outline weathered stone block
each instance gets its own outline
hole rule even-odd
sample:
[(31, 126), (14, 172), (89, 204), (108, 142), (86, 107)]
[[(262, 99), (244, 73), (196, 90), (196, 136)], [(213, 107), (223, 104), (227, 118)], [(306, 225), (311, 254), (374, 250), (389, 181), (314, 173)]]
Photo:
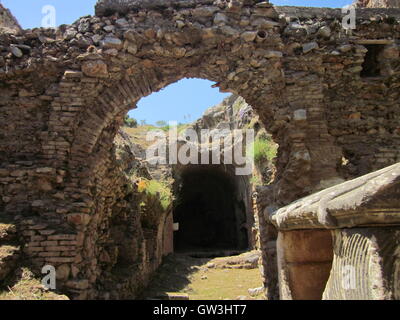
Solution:
[(105, 78), (109, 76), (107, 65), (107, 64), (102, 61), (98, 60), (99, 61), (89, 61), (85, 62), (82, 66), (82, 70), (85, 75), (90, 77), (94, 77)]
[(310, 43), (305, 43), (303, 46), (303, 51), (304, 53), (308, 53), (318, 48), (319, 46), (317, 42), (308, 42)]
[(292, 299), (301, 300), (305, 299), (316, 300), (321, 299), (327, 281), (331, 270), (333, 256), (331, 231), (325, 230), (295, 230), (297, 231), (280, 232), (278, 238), (277, 246), (278, 256), (278, 268), (280, 275), (279, 282), (281, 299)]
[(102, 45), (104, 49), (117, 49), (117, 50), (121, 49), (123, 45), (122, 41), (118, 38), (111, 37), (107, 37), (103, 40), (102, 41)]

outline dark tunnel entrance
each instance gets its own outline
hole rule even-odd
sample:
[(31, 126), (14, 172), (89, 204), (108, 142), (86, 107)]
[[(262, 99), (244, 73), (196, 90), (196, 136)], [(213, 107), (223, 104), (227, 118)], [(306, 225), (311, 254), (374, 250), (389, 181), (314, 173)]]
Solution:
[(174, 234), (174, 247), (177, 252), (222, 250), (242, 250), (247, 249), (249, 245), (246, 212), (245, 204), (237, 198), (237, 191), (236, 178), (225, 171), (223, 166), (213, 165), (201, 165), (184, 168), (179, 175), (178, 184), (177, 197), (174, 212), (174, 222), (179, 224), (179, 228)]

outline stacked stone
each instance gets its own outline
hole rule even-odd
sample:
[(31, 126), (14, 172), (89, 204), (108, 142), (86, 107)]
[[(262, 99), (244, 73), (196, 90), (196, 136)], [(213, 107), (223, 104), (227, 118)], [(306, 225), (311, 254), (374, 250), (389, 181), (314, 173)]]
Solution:
[[(277, 8), (278, 12), (286, 13), (286, 20), (291, 21), (285, 31), (286, 48), (290, 50), (285, 60), (294, 72), (286, 72), (288, 83), (299, 83), (300, 78), (310, 80), (308, 87), (314, 86), (315, 95), (308, 88), (309, 96), (306, 101), (315, 101), (305, 110), (294, 110), (301, 126), (304, 120), (301, 114), (306, 116), (308, 132), (315, 137), (320, 136), (314, 142), (308, 141), (311, 164), (317, 159), (324, 163), (333, 163), (343, 154), (344, 164), (341, 169), (345, 178), (351, 178), (383, 167), (398, 161), (398, 138), (391, 139), (391, 153), (376, 152), (382, 143), (386, 145), (389, 131), (397, 135), (398, 121), (390, 116), (398, 107), (398, 97), (396, 87), (397, 76), (392, 77), (396, 71), (399, 57), (399, 49), (393, 37), (398, 31), (388, 28), (389, 20), (381, 20), (381, 27), (371, 27), (373, 23), (363, 22), (374, 19), (375, 13), (367, 19), (357, 11), (357, 16), (361, 19), (356, 23), (360, 26), (352, 34), (352, 41), (342, 36), (343, 30), (336, 22), (340, 15), (340, 11), (330, 10), (328, 16), (332, 18), (317, 19), (322, 9), (305, 9), (300, 12), (297, 8)], [(360, 73), (363, 69), (364, 58), (367, 51), (366, 46), (376, 43), (384, 47), (381, 54), (381, 77), (390, 77), (393, 81), (386, 83), (389, 96), (385, 95), (371, 97), (371, 92), (376, 92), (377, 88), (375, 83), (360, 78)], [(377, 104), (391, 105), (381, 110), (389, 115), (380, 119), (370, 116), (366, 105), (371, 105), (372, 99), (381, 101)], [(303, 100), (303, 90), (295, 88), (289, 92), (295, 95), (290, 98), (293, 105)], [(332, 178), (319, 182), (314, 190), (340, 182), (332, 173)], [(301, 55), (301, 52), (314, 47), (314, 55)], [(362, 159), (345, 158), (354, 153), (359, 157), (361, 153), (367, 156)], [(377, 127), (381, 127), (379, 141), (374, 141)], [(305, 76), (307, 70), (313, 70), (315, 78)], [(341, 150), (332, 145), (332, 138), (343, 149)], [(336, 48), (330, 47), (330, 42), (335, 38)], [(308, 42), (303, 46), (298, 42), (299, 38)], [(316, 75), (324, 75), (319, 85)], [(324, 51), (316, 46), (325, 46)], [(353, 99), (349, 100), (349, 90)], [(360, 147), (368, 144), (368, 148)], [(303, 62), (298, 64), (299, 59)], [(364, 41), (358, 39), (369, 39)], [(316, 146), (322, 144), (321, 148)], [(336, 106), (331, 108), (326, 106)]]
[(254, 214), (258, 223), (258, 244), (261, 251), (262, 258), (260, 262), (260, 270), (263, 278), (263, 282), (265, 290), (265, 296), (267, 300), (279, 300), (278, 283), (277, 258), (276, 244), (277, 234), (276, 228), (270, 222), (268, 213), (273, 209), (272, 202), (273, 204), (273, 192), (270, 186), (265, 187), (257, 187), (256, 191), (253, 195), (253, 208)]

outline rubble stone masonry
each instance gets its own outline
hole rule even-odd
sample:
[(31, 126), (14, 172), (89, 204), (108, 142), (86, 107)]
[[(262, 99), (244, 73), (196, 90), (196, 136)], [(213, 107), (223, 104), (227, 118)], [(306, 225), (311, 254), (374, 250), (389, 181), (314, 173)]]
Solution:
[[(138, 289), (133, 285), (146, 280), (152, 268), (151, 242), (140, 241), (147, 235), (132, 236), (131, 252), (121, 254), (122, 247), (113, 246), (114, 236), (122, 226), (114, 223), (118, 214), (129, 215), (131, 230), (136, 230), (137, 218), (127, 202), (131, 201), (129, 187), (114, 159), (113, 140), (125, 115), (140, 99), (181, 79), (194, 77), (215, 81), (220, 89), (242, 96), (254, 109), (279, 146), (276, 181), (271, 190), (269, 205), (282, 206), (314, 192), (398, 162), (400, 157), (400, 62), (399, 55), (400, 9), (357, 9), (356, 30), (346, 31), (341, 27), (342, 15), (341, 9), (276, 7), (266, 1), (184, 0), (186, 1), (99, 1), (95, 16), (81, 18), (71, 25), (63, 25), (56, 29), (36, 29), (0, 34), (0, 215), (16, 217), (27, 259), (40, 267), (44, 264), (54, 264), (60, 271), (60, 288), (74, 298), (102, 298), (134, 296)], [(131, 285), (121, 286), (113, 279), (115, 261), (129, 256)]]

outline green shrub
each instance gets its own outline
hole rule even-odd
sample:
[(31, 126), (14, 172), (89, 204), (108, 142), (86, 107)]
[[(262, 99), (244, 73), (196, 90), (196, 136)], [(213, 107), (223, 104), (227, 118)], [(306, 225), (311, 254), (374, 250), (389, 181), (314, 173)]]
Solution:
[(138, 124), (136, 119), (132, 118), (131, 119), (129, 115), (126, 115), (124, 119), (124, 125), (131, 128), (136, 128)]
[(164, 210), (168, 209), (172, 202), (172, 195), (171, 191), (168, 186), (167, 186), (160, 182), (155, 180), (151, 180), (143, 179), (138, 183), (138, 191), (144, 193), (149, 196), (160, 199), (159, 200), (161, 205)]
[(266, 161), (270, 161), (271, 162), (277, 155), (277, 146), (272, 140), (270, 137), (266, 137), (262, 135), (256, 138), (252, 146), (252, 150), (254, 154), (254, 161), (257, 163), (262, 163)]
[(250, 178), (250, 183), (252, 183), (254, 185), (262, 185), (263, 183), (261, 178), (257, 175), (253, 175), (251, 179)]
[(156, 124), (158, 127), (164, 127), (168, 126), (167, 122), (163, 120), (159, 120), (161, 121), (157, 121)]

